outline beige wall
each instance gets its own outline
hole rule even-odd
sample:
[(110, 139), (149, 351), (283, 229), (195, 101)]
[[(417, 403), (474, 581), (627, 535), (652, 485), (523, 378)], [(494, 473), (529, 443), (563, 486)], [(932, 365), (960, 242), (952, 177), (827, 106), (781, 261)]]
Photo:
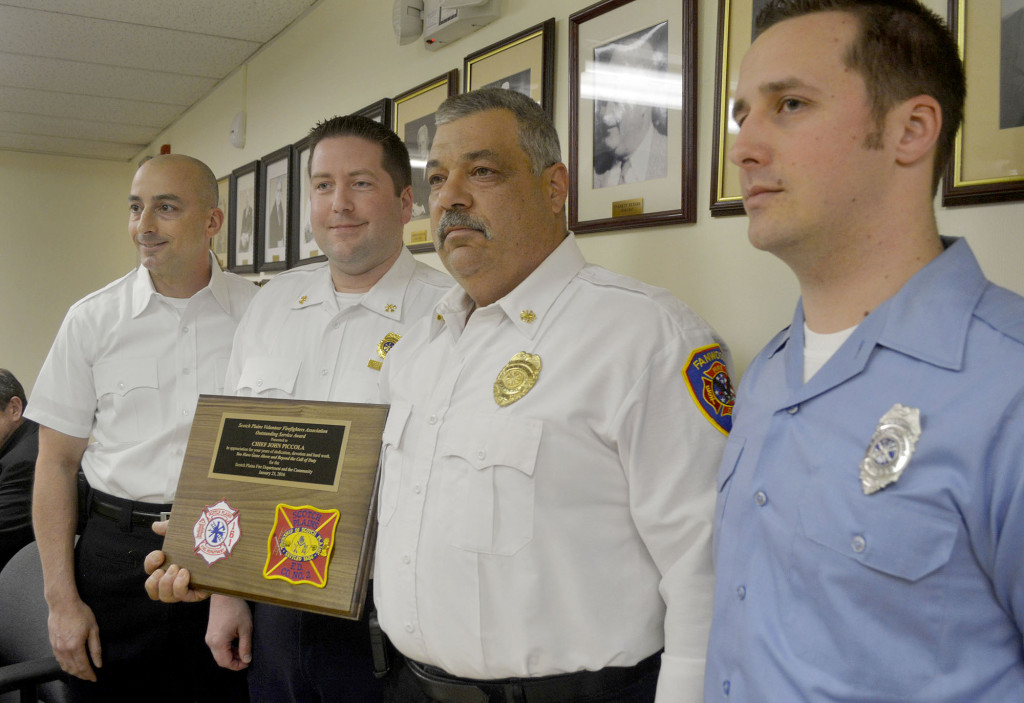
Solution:
[(0, 366), (12, 370), (29, 392), (67, 308), (81, 296), (130, 271), (137, 261), (127, 233), (127, 197), (132, 171), (130, 164), (0, 151), (0, 332)]
[[(325, 0), (157, 138), (145, 153), (156, 153), (160, 144), (171, 143), (174, 152), (192, 154), (207, 161), (218, 176), (298, 139), (319, 119), (354, 110), (461, 66), (465, 55), (553, 16), (557, 19), (555, 118), (567, 157), (568, 113), (568, 15), (588, 4), (585, 0), (504, 0), (502, 17), (481, 30), (435, 52), (427, 51), (419, 42), (398, 47), (391, 30), (390, 1)], [(712, 218), (707, 207), (710, 179), (717, 1), (698, 0), (699, 108), (698, 222), (690, 225), (581, 236), (582, 247), (589, 260), (671, 290), (713, 324), (732, 347), (738, 369), (744, 369), (758, 349), (790, 319), (798, 291), (787, 269), (771, 256), (753, 250), (746, 241), (746, 218)], [(939, 224), (943, 233), (968, 237), (991, 279), (1024, 294), (1024, 203), (939, 210)], [(70, 300), (90, 289), (48, 270), (43, 249), (34, 246), (20, 262), (22, 281), (43, 277), (60, 283)], [(248, 115), (246, 146), (242, 151), (229, 146), (228, 136), (232, 118), (242, 108)], [(56, 327), (49, 322), (32, 327), (33, 349), (45, 349)], [(108, 181), (108, 197), (119, 207), (128, 178)], [(24, 195), (39, 204), (32, 209), (54, 209), (51, 199), (36, 186)], [(87, 233), (94, 237), (110, 231), (97, 220)], [(17, 346), (0, 339), (0, 361)], [(926, 0), (938, 13), (945, 15), (945, 0)], [(4, 247), (13, 230), (1, 223)], [(439, 268), (436, 255), (420, 256)]]

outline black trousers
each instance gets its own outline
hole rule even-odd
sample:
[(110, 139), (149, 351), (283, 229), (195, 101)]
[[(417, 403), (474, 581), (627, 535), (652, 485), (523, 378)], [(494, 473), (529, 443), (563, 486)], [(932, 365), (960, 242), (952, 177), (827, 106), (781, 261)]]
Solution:
[[(367, 615), (360, 622), (258, 603), (255, 607), (253, 627), (253, 660), (249, 668), (250, 697), (253, 703), (378, 703), (383, 700), (384, 684), (374, 676)], [(373, 605), (371, 595), (363, 613), (369, 613)]]
[(160, 547), (163, 540), (147, 527), (126, 525), (98, 516), (91, 516), (76, 547), (75, 572), (80, 595), (93, 611), (99, 627), (103, 666), (95, 670), (99, 682), (93, 683), (71, 677), (72, 700), (117, 703), (122, 701), (228, 703), (248, 701), (245, 673), (219, 668), (204, 642), (208, 615), (208, 603), (166, 604), (150, 600), (144, 591), (145, 574), (142, 561), (149, 552)]

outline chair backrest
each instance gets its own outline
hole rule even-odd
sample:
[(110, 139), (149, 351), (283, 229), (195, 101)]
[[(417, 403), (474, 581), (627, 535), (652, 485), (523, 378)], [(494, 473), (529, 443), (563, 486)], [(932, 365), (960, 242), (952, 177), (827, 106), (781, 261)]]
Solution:
[[(36, 543), (32, 542), (13, 556), (0, 573), (0, 666), (53, 656), (49, 641), (47, 624), (48, 610), (43, 594), (42, 568)], [(67, 689), (62, 680), (40, 685), (39, 692), (40, 700), (62, 703), (68, 700)], [(0, 697), (0, 703), (6, 698)]]

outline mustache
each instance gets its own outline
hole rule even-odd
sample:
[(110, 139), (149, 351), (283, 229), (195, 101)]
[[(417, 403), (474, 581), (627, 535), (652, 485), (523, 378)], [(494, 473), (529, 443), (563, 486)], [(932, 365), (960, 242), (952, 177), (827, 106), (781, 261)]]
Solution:
[(486, 225), (482, 220), (467, 213), (461, 210), (446, 210), (439, 220), (436, 232), (439, 247), (443, 245), (446, 238), (450, 230), (455, 229), (472, 229), (481, 231), (488, 241), (491, 237)]

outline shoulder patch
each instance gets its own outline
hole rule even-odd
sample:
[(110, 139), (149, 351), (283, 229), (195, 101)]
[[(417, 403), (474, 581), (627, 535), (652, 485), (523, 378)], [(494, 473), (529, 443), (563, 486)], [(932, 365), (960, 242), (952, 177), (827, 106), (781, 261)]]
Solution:
[(681, 373), (686, 383), (687, 389), (701, 413), (710, 421), (713, 426), (724, 434), (728, 434), (732, 426), (732, 417), (735, 395), (725, 363), (725, 357), (719, 344), (714, 344), (694, 349)]

